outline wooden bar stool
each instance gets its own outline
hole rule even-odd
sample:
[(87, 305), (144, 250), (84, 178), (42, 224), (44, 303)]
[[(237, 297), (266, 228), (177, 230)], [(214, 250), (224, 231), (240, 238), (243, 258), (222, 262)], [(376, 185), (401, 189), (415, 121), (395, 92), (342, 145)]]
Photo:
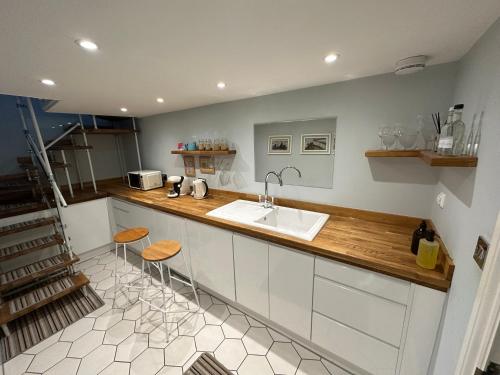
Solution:
[[(118, 272), (117, 268), (118, 260), (118, 250), (120, 245), (124, 246), (123, 247), (124, 257), (124, 271), (122, 275), (128, 275), (127, 269), (127, 245), (129, 245), (140, 241), (144, 251), (145, 247), (143, 241), (145, 238), (151, 246), (151, 242), (149, 236), (149, 229), (142, 227), (136, 227), (121, 231), (115, 234), (113, 238), (115, 245), (115, 267), (114, 274), (115, 272), (114, 287), (114, 297), (116, 301), (116, 295), (119, 288)], [(130, 287), (127, 282), (126, 287)], [(131, 266), (131, 271), (133, 268)]]
[[(176, 303), (175, 295), (176, 293), (172, 284), (173, 279), (186, 285), (191, 287), (196, 301), (197, 309), (189, 309), (189, 304), (185, 310), (176, 310), (172, 313), (195, 312), (199, 310), (199, 299), (194, 284), (190, 267), (189, 267), (184, 253), (179, 242), (172, 240), (162, 240), (152, 244), (143, 250), (141, 254), (142, 258), (141, 276), (142, 286), (139, 296), (141, 303), (141, 324), (143, 315), (143, 303), (147, 304), (154, 309), (162, 312), (163, 323), (166, 323), (166, 318), (170, 308)], [(144, 295), (146, 288), (144, 285), (144, 268), (146, 263), (157, 268), (160, 274), (161, 284), (161, 288), (163, 304), (158, 306), (148, 300)], [(181, 252), (188, 275), (189, 282), (176, 277), (171, 274), (170, 267), (166, 263), (171, 293), (165, 293), (165, 279), (163, 271), (163, 262), (167, 261), (175, 256)], [(165, 324), (166, 341), (169, 342), (168, 324)], [(173, 303), (167, 304), (170, 299), (173, 299)], [(171, 296), (168, 300), (166, 298), (167, 294)], [(153, 285), (151, 275), (151, 288)]]

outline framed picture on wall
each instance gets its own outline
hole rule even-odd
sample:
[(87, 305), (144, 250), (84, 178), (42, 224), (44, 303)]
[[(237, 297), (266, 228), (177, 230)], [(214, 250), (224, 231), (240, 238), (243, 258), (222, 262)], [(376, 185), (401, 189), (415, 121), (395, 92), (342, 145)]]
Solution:
[(185, 155), (183, 158), (185, 171), (185, 175), (188, 177), (195, 177), (196, 175), (195, 164), (195, 160), (194, 156)]
[(331, 134), (329, 133), (327, 134), (301, 134), (301, 154), (331, 154)]
[(292, 135), (273, 135), (268, 137), (268, 154), (291, 154), (292, 146)]

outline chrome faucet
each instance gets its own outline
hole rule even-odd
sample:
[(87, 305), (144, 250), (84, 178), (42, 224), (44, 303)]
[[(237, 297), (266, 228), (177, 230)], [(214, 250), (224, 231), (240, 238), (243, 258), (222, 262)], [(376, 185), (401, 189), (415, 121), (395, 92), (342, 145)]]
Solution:
[(280, 186), (283, 186), (283, 184), (282, 174), (285, 170), (290, 169), (295, 169), (298, 174), (299, 178), (302, 178), (301, 173), (299, 169), (293, 166), (286, 166), (278, 173), (274, 171), (271, 171), (266, 174), (265, 179), (265, 190), (264, 199), (262, 203), (264, 208), (273, 208), (274, 206), (274, 198), (269, 199), (268, 190), (268, 178), (272, 175), (276, 176), (278, 180)]

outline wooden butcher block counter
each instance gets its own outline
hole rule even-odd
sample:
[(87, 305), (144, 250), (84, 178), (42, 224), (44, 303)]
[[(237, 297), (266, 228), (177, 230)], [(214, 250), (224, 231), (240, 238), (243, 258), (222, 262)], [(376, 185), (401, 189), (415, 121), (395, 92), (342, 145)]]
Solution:
[[(313, 241), (307, 241), (266, 230), (205, 215), (210, 211), (238, 199), (257, 200), (255, 195), (211, 189), (208, 198), (201, 200), (195, 200), (190, 195), (169, 200), (166, 195), (168, 189), (162, 188), (149, 191), (143, 191), (132, 189), (120, 181), (107, 181), (99, 184), (99, 189), (113, 197), (190, 219), (310, 253), (364, 268), (409, 281), (445, 292), (450, 288), (454, 267), (453, 263), (442, 241), (438, 264), (435, 270), (425, 270), (416, 265), (415, 257), (410, 250), (412, 232), (416, 229), (422, 219), (416, 218), (333, 206), (283, 199), (276, 199), (276, 204), (291, 207), (326, 213), (331, 216)], [(432, 222), (428, 221), (428, 225), (433, 226)]]

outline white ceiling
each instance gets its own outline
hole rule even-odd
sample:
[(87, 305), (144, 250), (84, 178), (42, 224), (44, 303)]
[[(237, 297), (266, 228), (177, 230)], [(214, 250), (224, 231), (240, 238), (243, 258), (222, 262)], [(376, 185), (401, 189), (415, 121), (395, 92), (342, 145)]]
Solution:
[[(0, 0), (0, 93), (47, 98), (60, 100), (52, 111), (120, 115), (119, 107), (127, 106), (129, 115), (142, 116), (345, 80), (392, 71), (397, 59), (419, 54), (430, 55), (430, 65), (458, 60), (500, 15), (499, 0), (241, 0), (36, 0)], [(89, 53), (79, 48), (73, 41), (83, 37), (93, 39), (101, 48), (95, 53)], [(332, 50), (342, 55), (336, 64), (328, 66), (322, 60)], [(57, 86), (47, 87), (40, 84), (39, 79), (48, 77), (56, 81)], [(216, 88), (216, 82), (223, 80), (228, 86), (223, 92)], [(165, 104), (158, 104), (155, 99), (158, 95), (165, 99)]]

